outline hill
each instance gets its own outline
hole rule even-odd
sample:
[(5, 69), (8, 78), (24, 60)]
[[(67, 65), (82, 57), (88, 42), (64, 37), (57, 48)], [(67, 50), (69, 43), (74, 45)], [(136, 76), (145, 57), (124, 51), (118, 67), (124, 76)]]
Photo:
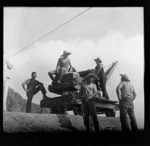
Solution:
[[(9, 86), (8, 90), (7, 101), (7, 111), (14, 112), (26, 112), (26, 101), (28, 100), (24, 99), (23, 98), (20, 94), (16, 92), (11, 88)], [(39, 113), (41, 112), (40, 105), (33, 103), (32, 104), (31, 109), (32, 113)], [(49, 110), (45, 108), (44, 110), (43, 108), (43, 112), (45, 113), (49, 113), (50, 112)]]

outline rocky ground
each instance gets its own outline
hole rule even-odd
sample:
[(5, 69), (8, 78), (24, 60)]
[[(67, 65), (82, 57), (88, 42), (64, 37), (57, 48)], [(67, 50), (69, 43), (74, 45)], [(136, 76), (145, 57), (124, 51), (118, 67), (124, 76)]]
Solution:
[(35, 144), (46, 145), (48, 144), (53, 146), (53, 142), (60, 145), (81, 145), (79, 144), (86, 145), (94, 145), (94, 144), (98, 145), (104, 143), (110, 143), (112, 144), (118, 142), (128, 143), (130, 142), (134, 143), (138, 140), (143, 138), (141, 133), (137, 135), (138, 134), (129, 134), (125, 135), (121, 131), (121, 127), (120, 120), (117, 116), (116, 118), (110, 117), (104, 117), (98, 116), (99, 124), (101, 128), (101, 132), (95, 135), (95, 132), (87, 133), (83, 121), (83, 117), (81, 116), (57, 114), (49, 114), (49, 109), (45, 108), (42, 114), (41, 113), (39, 105), (32, 103), (32, 113), (25, 113), (26, 100), (24, 99), (16, 92), (12, 89), (10, 87), (8, 91), (7, 106), (7, 112), (3, 112), (3, 133), (1, 137), (0, 144), (5, 145), (26, 145), (30, 144), (35, 145)]
[[(30, 113), (10, 112), (4, 112), (3, 119), (3, 128), (4, 132), (10, 133), (25, 132), (83, 132), (86, 130), (84, 125), (82, 116), (67, 115), (55, 114), (40, 114)], [(120, 131), (121, 129), (120, 121), (119, 118), (102, 117), (98, 117), (100, 126), (101, 126), (101, 130), (105, 130)]]
[(106, 144), (108, 143), (112, 145), (113, 144), (119, 143), (128, 144), (135, 144), (133, 143), (143, 144), (143, 133), (129, 133), (125, 134), (121, 132), (121, 127), (120, 123), (119, 118), (104, 117), (98, 117), (99, 122), (102, 131), (99, 133), (95, 133), (93, 132), (87, 133), (84, 125), (82, 116), (67, 115), (55, 114), (39, 114), (33, 113), (9, 112), (3, 112), (3, 135), (1, 136), (2, 140), (2, 144), (9, 145), (23, 145), (27, 146), (28, 144), (33, 145), (67, 145), (71, 146), (76, 145), (76, 146), (81, 145), (88, 145), (86, 146), (93, 145), (91, 146), (96, 145)]
[[(16, 92), (11, 88), (9, 86), (8, 90), (7, 101), (7, 111), (14, 112), (26, 112), (26, 102), (27, 100), (23, 98), (20, 94)], [(31, 109), (33, 114), (34, 113), (41, 113), (41, 110), (40, 105), (33, 103), (32, 104)], [(45, 108), (43, 111), (43, 113), (47, 113), (51, 112), (49, 110)]]
[[(43, 114), (41, 114), (41, 110), (39, 105), (32, 103), (32, 113), (28, 114), (29, 113), (25, 113), (26, 101), (21, 95), (9, 87), (8, 91), (7, 104), (7, 111), (9, 112), (4, 112), (3, 117), (3, 127), (4, 132), (10, 133), (25, 132), (54, 132), (58, 132), (62, 131), (63, 132), (68, 131), (66, 132), (72, 131), (76, 132), (77, 131), (85, 131), (85, 129), (82, 116), (67, 115), (55, 114), (49, 114), (50, 110), (46, 108), (43, 109)], [(99, 115), (99, 122), (102, 130), (107, 130), (120, 131), (121, 127), (120, 123), (119, 118), (101, 117)]]

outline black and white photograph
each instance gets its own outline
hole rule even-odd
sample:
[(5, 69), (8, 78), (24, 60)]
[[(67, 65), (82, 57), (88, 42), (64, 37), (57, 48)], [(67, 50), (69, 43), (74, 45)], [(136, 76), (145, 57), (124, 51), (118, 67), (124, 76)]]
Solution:
[(17, 7), (13, 7), (3, 7), (3, 132), (7, 134), (20, 133), (36, 133), (40, 132), (47, 133), (87, 133), (100, 134), (104, 132), (114, 132), (129, 133), (133, 132), (144, 131), (145, 127), (144, 114), (145, 103), (144, 91), (144, 7)]

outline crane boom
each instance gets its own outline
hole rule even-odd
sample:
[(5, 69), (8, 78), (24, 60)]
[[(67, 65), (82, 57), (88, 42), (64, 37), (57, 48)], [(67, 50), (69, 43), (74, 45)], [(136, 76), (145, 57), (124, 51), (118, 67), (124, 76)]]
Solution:
[(118, 61), (117, 61), (115, 62), (114, 62), (110, 68), (106, 71), (105, 72), (106, 77), (107, 75), (107, 81), (108, 81), (113, 72), (116, 67), (118, 63)]

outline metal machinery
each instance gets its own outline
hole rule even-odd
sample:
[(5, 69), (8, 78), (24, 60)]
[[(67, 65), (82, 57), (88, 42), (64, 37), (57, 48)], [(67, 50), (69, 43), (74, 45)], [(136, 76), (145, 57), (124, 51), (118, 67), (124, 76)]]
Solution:
[[(51, 109), (51, 113), (58, 114), (65, 114), (67, 110), (68, 111), (73, 111), (75, 115), (83, 115), (82, 108), (82, 102), (81, 98), (78, 97), (78, 93), (81, 85), (82, 79), (89, 73), (93, 71), (94, 70), (90, 69), (89, 70), (78, 72), (73, 72), (63, 75), (61, 82), (61, 84), (55, 85), (53, 84), (48, 86), (49, 91), (60, 95), (60, 96), (52, 98), (49, 98), (45, 100), (41, 100), (40, 105), (41, 109), (45, 107)], [(97, 114), (104, 114), (108, 117), (115, 117), (115, 114), (118, 109), (119, 111), (119, 106), (118, 101), (104, 99), (101, 95), (102, 94), (97, 94), (97, 96), (95, 98), (95, 102), (97, 110)], [(112, 63), (112, 64), (105, 72), (105, 73), (107, 77), (107, 82), (113, 72), (118, 62), (117, 60), (116, 62)]]

